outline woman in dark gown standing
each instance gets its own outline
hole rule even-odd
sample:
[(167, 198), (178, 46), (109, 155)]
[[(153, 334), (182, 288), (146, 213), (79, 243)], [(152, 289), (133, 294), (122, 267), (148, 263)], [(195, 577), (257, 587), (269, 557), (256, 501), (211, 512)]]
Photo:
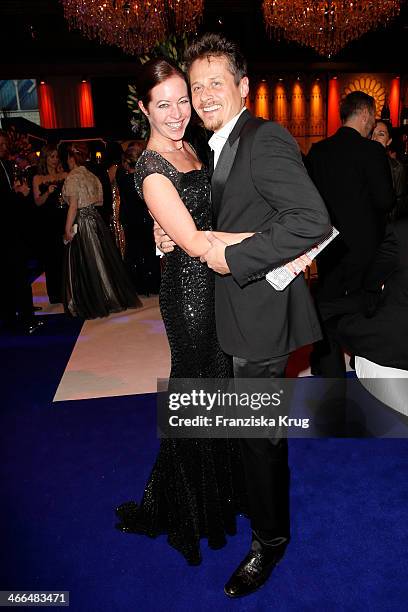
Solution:
[(40, 249), (40, 253), (44, 268), (47, 292), (51, 304), (62, 302), (63, 268), (64, 250), (63, 237), (67, 212), (67, 207), (62, 198), (61, 192), (67, 173), (63, 172), (56, 146), (48, 143), (41, 150), (37, 173), (33, 176), (33, 192), (35, 204), (38, 208), (37, 218)]
[[(136, 166), (135, 180), (138, 191), (154, 217), (176, 243), (175, 250), (166, 257), (160, 292), (160, 307), (171, 350), (171, 378), (224, 378), (232, 376), (231, 361), (219, 348), (215, 328), (214, 295), (214, 273), (198, 258), (210, 247), (204, 232), (211, 229), (212, 220), (209, 181), (206, 170), (201, 164), (192, 148), (183, 138), (191, 113), (187, 87), (183, 74), (165, 60), (152, 60), (143, 66), (138, 84), (139, 104), (149, 121), (151, 131), (149, 141)], [(235, 516), (243, 508), (242, 474), (237, 448), (231, 440), (197, 439), (163, 439), (140, 506), (133, 502), (127, 502), (116, 509), (121, 522), (116, 526), (124, 532), (143, 533), (152, 537), (166, 532), (169, 544), (181, 552), (190, 564), (201, 563), (200, 538), (206, 537), (211, 548), (220, 548), (226, 544), (225, 534), (235, 534)], [(217, 234), (232, 245), (251, 234)]]
[(145, 202), (138, 194), (135, 183), (135, 166), (144, 148), (144, 143), (136, 143), (129, 146), (122, 155), (122, 162), (116, 172), (116, 180), (120, 195), (120, 209), (119, 218), (125, 234), (125, 246), (124, 261), (135, 285), (137, 292), (147, 296), (151, 293), (157, 294), (160, 284), (160, 262), (157, 256), (153, 236), (153, 220), (147, 209)]

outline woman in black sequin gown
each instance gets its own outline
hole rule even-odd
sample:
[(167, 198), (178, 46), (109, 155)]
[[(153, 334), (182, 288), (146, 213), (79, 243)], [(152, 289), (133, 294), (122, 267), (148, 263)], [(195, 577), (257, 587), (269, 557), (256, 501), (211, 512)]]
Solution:
[[(210, 185), (206, 170), (200, 163), (193, 149), (182, 140), (191, 112), (186, 83), (181, 73), (163, 60), (153, 60), (144, 65), (138, 89), (142, 101), (141, 108), (148, 117), (151, 129), (150, 139), (136, 166), (135, 180), (138, 192), (145, 200), (152, 214), (178, 245), (166, 258), (160, 292), (160, 307), (171, 350), (171, 378), (224, 378), (232, 376), (232, 365), (229, 357), (222, 352), (216, 337), (214, 305), (214, 274), (198, 257), (210, 248), (204, 232), (211, 229)], [(197, 439), (163, 439), (140, 506), (133, 502), (122, 504), (116, 511), (121, 522), (116, 526), (124, 532), (141, 533), (154, 537), (166, 532), (169, 544), (181, 552), (190, 564), (200, 564), (200, 537), (207, 537), (210, 548), (220, 548), (226, 544), (225, 535), (235, 533), (235, 517), (245, 504), (238, 447), (231, 440)], [(232, 244), (251, 234), (221, 235)]]
[(44, 146), (40, 155), (38, 171), (33, 178), (33, 188), (34, 200), (37, 207), (38, 243), (40, 247), (40, 255), (44, 268), (47, 292), (50, 303), (62, 303), (63, 269), (64, 250), (63, 237), (67, 212), (67, 207), (61, 196), (62, 188), (67, 174), (62, 170), (56, 146), (50, 144)]

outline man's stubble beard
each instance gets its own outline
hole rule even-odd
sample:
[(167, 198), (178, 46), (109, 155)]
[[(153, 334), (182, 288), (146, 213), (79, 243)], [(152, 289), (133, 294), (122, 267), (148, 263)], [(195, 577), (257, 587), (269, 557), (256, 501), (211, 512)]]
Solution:
[(222, 119), (207, 120), (207, 118), (203, 117), (201, 117), (203, 122), (206, 129), (214, 132), (218, 130), (222, 127)]

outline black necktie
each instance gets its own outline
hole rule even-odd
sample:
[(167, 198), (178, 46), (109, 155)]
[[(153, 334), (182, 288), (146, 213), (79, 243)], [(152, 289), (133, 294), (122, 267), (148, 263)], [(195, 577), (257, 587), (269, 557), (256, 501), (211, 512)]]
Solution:
[(214, 150), (212, 149), (210, 149), (209, 158), (209, 174), (211, 177), (214, 171)]

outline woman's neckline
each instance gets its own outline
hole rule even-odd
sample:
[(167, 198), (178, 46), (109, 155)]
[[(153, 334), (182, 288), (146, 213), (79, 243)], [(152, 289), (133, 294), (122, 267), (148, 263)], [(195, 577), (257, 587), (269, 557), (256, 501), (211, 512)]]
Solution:
[(143, 152), (143, 153), (148, 152), (153, 153), (161, 158), (165, 161), (180, 174), (186, 175), (191, 173), (194, 172), (200, 172), (204, 169), (204, 164), (202, 164), (200, 168), (193, 169), (189, 171), (185, 172), (181, 171), (173, 164), (159, 152), (154, 150), (155, 149), (150, 149), (146, 148)]
[(182, 141), (182, 145), (177, 148), (169, 150), (161, 150), (163, 151), (156, 150), (157, 153), (162, 154), (167, 153), (171, 154), (182, 150), (185, 148), (184, 143), (185, 145), (184, 141)]

